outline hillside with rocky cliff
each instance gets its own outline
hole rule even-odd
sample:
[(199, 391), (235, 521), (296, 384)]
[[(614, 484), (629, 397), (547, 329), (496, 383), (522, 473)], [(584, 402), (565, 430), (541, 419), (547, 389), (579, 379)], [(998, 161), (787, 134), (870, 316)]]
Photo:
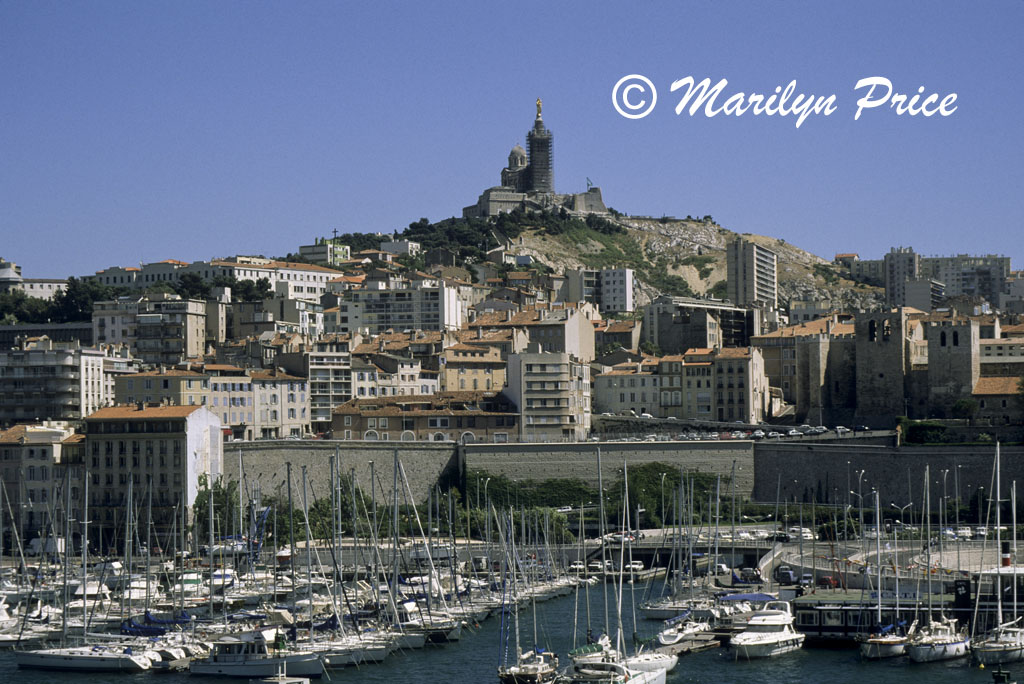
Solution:
[[(625, 230), (611, 234), (588, 230), (574, 230), (553, 234), (540, 225), (526, 228), (513, 242), (513, 252), (528, 255), (557, 271), (569, 268), (598, 268), (620, 266), (636, 269), (644, 285), (644, 296), (651, 298), (662, 293), (724, 297), (726, 292), (726, 244), (738, 235), (707, 218), (703, 220), (614, 216), (609, 219)], [(744, 233), (741, 237), (770, 249), (778, 256), (779, 303), (785, 306), (792, 300), (831, 300), (833, 305), (855, 309), (877, 308), (882, 300), (882, 290), (850, 281), (831, 262), (780, 239)]]

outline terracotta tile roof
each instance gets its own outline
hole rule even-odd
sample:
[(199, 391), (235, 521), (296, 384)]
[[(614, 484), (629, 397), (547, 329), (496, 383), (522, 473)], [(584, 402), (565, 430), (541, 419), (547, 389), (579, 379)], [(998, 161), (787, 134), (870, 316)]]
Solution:
[(1020, 378), (1016, 377), (980, 377), (975, 384), (972, 394), (977, 395), (1014, 395), (1018, 393)]
[[(808, 321), (795, 325), (782, 328), (775, 331), (754, 337), (754, 339), (771, 338), (785, 338), (824, 334), (828, 329), (830, 318), (820, 318), (812, 321)], [(856, 326), (851, 322), (841, 320), (837, 323), (833, 323), (830, 334), (834, 336), (850, 334), (854, 334)]]
[(203, 373), (190, 370), (168, 369), (160, 371), (153, 371), (139, 372), (132, 377), (204, 377)]
[(86, 435), (81, 433), (75, 433), (66, 438), (62, 440), (62, 444), (75, 444), (80, 443), (85, 441)]
[(691, 348), (686, 350), (685, 355), (709, 355), (714, 352), (714, 348)]
[(306, 377), (295, 376), (273, 370), (249, 370), (249, 377), (254, 380), (272, 380), (295, 381), (305, 381)]
[(637, 326), (637, 321), (629, 320), (631, 321), (614, 321), (609, 324), (606, 333), (628, 333), (633, 331)]
[(198, 405), (184, 406), (173, 405), (169, 406), (144, 406), (141, 410), (134, 404), (102, 408), (87, 416), (85, 420), (140, 419), (183, 418), (204, 407)]
[(717, 356), (724, 359), (734, 359), (751, 358), (751, 352), (749, 348), (745, 347), (727, 347), (719, 350)]
[[(461, 407), (453, 408), (453, 404), (479, 404), (489, 401), (500, 401), (498, 391), (449, 391), (428, 395), (409, 395), (353, 399), (333, 409), (333, 414), (364, 414), (370, 416), (454, 415), (458, 413), (470, 413), (474, 415), (503, 415), (516, 414), (509, 404), (510, 410), (505, 412), (465, 408)], [(369, 406), (376, 408), (365, 408)], [(407, 408), (414, 406), (418, 408)]]
[(842, 258), (859, 257), (859, 253), (837, 253), (834, 258), (837, 259)]
[(23, 425), (16, 425), (6, 430), (0, 431), (0, 443), (4, 443), (8, 444), (17, 443), (24, 437), (27, 431), (27, 426)]

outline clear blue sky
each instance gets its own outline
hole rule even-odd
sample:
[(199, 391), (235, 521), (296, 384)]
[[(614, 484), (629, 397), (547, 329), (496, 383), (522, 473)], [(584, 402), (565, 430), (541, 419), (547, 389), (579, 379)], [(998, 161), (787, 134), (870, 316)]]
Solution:
[[(544, 99), (544, 119), (555, 136), (555, 185), (560, 193), (583, 190), (588, 177), (602, 188), (606, 204), (628, 213), (712, 216), (728, 229), (776, 236), (825, 257), (850, 250), (875, 259), (894, 245), (911, 245), (921, 254), (1004, 253), (1024, 269), (1024, 218), (1022, 33), (1024, 2), (640, 2), (446, 3), (60, 2), (5, 0), (0, 9), (0, 255), (23, 265), (25, 277), (80, 275), (109, 266), (172, 258), (192, 260), (235, 254), (281, 255), (332, 231), (392, 231), (418, 219), (456, 216), (485, 188), (497, 184), (511, 145), (524, 142), (538, 96)], [(767, 92), (796, 78), (799, 92), (838, 95), (838, 111), (830, 117), (811, 117), (797, 130), (792, 117), (676, 117), (670, 83), (686, 76), (729, 79), (728, 91)], [(886, 75), (898, 91), (956, 92), (958, 109), (951, 117), (897, 117), (890, 109), (871, 109), (854, 122), (857, 79)], [(626, 120), (613, 110), (610, 90), (620, 77), (635, 72), (647, 75), (659, 89), (659, 107), (644, 120)]]

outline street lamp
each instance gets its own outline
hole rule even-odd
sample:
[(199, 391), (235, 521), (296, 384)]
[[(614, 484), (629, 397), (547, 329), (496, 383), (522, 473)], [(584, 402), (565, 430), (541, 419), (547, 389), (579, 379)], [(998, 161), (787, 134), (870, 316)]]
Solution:
[(911, 502), (904, 506), (899, 506), (894, 502), (890, 502), (890, 506), (895, 509), (900, 510), (901, 514), (901, 523), (906, 514), (903, 512), (912, 507), (913, 503)]

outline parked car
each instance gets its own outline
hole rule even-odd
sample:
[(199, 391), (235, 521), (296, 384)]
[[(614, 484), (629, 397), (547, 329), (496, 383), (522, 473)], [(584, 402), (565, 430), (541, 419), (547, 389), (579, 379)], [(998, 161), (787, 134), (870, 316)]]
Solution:
[(782, 434), (776, 431), (772, 431), (767, 434), (768, 439), (769, 438), (781, 438)]
[(640, 414), (640, 418), (645, 419), (653, 419), (653, 415), (645, 412)]
[(766, 540), (784, 543), (789, 543), (791, 540), (791, 535), (788, 533), (779, 531), (767, 535)]
[(842, 434), (850, 432), (850, 429), (840, 425), (841, 426), (836, 426), (835, 431), (838, 435), (842, 435)]
[(852, 429), (856, 432), (860, 432), (869, 431), (872, 429), (871, 428), (865, 425), (858, 425)]
[(798, 437), (803, 436), (804, 433), (799, 430), (794, 428), (795, 429), (790, 429), (787, 433), (788, 436), (794, 437)]
[(830, 575), (822, 575), (817, 580), (817, 586), (821, 588), (836, 588), (840, 585), (837, 580), (834, 576)]
[(568, 570), (570, 572), (576, 573), (580, 573), (585, 571), (586, 567), (583, 561), (575, 561), (569, 565)]

